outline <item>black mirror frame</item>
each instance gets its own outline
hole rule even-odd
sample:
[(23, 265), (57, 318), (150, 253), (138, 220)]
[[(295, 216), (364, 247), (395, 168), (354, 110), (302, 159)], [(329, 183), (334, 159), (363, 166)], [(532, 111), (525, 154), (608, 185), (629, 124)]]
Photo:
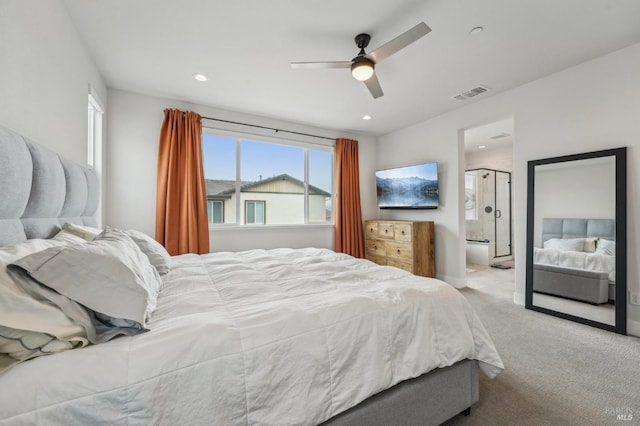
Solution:
[[(527, 228), (526, 269), (525, 308), (591, 326), (625, 335), (627, 334), (627, 239), (626, 235), (627, 215), (627, 159), (627, 147), (617, 148), (529, 161), (528, 165), (527, 190)], [(615, 310), (615, 324), (612, 325), (533, 305), (533, 285), (534, 219), (535, 167), (541, 165), (604, 157), (615, 156), (616, 207), (615, 227), (616, 267), (615, 265), (616, 278), (615, 295), (616, 299)]]

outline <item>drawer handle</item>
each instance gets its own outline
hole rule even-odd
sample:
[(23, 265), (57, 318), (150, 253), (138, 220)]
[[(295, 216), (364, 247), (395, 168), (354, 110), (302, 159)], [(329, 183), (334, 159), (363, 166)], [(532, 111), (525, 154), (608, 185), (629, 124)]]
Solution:
[(385, 233), (388, 233), (388, 231), (389, 230), (385, 229)]
[(405, 235), (405, 231), (404, 230), (400, 232), (402, 233), (400, 234)]
[(374, 245), (374, 249), (377, 250), (377, 245)]
[(373, 232), (374, 229), (372, 228), (370, 228), (370, 232)]
[(400, 254), (401, 250), (399, 249), (397, 249), (397, 254)]

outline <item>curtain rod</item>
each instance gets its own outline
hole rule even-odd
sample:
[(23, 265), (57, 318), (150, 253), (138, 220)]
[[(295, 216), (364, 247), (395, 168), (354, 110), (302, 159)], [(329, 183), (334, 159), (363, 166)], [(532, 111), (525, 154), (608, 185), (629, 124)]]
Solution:
[(335, 138), (333, 138), (311, 134), (285, 130), (264, 126), (257, 125), (239, 122), (221, 119), (208, 117), (203, 116), (202, 119), (223, 122), (227, 123), (240, 125), (263, 129), (272, 130), (276, 132), (276, 133), (281, 132), (299, 135), (312, 137), (330, 140), (335, 141)]

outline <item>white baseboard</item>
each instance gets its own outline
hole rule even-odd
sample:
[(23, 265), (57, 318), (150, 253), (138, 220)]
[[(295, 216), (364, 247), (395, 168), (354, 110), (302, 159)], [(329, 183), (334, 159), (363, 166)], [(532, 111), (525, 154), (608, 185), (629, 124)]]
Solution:
[(627, 319), (627, 334), (633, 336), (640, 337), (640, 322), (638, 321)]
[(514, 304), (520, 305), (523, 306), (525, 305), (525, 295), (521, 293), (517, 292), (514, 292)]
[(467, 287), (466, 278), (457, 278), (449, 276), (436, 274), (436, 278), (440, 280), (444, 281), (456, 288), (459, 289)]

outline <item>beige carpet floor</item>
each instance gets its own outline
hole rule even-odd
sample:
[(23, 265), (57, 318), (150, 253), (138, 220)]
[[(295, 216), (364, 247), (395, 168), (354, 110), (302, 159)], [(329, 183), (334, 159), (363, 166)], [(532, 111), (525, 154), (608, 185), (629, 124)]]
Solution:
[(623, 336), (525, 309), (513, 303), (514, 269), (502, 270), (474, 265), (468, 266), (476, 271), (467, 275), (468, 287), (462, 291), (474, 308), (492, 337), (505, 365), (505, 370), (493, 381), (480, 374), (480, 399), (472, 408), (470, 417), (458, 416), (445, 423), (450, 426), (457, 425), (640, 425), (640, 338)]

